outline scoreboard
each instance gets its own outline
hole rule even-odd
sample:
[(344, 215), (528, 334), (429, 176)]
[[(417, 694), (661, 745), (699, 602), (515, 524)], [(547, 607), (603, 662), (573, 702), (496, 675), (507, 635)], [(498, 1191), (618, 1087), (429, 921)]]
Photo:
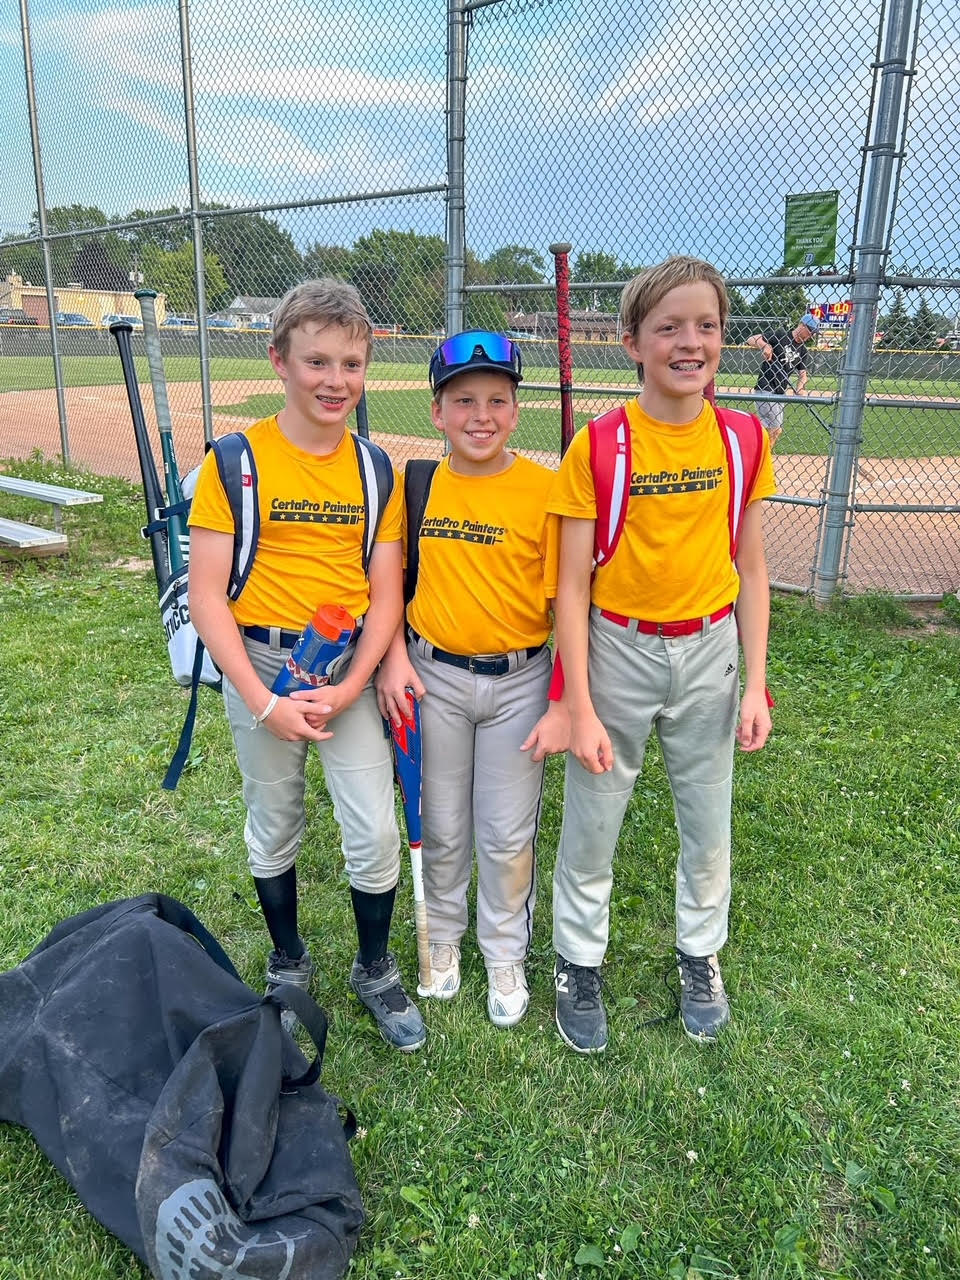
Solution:
[(850, 300), (833, 303), (815, 304), (810, 307), (810, 311), (820, 322), (824, 328), (835, 329), (840, 329), (848, 327), (852, 316), (852, 304)]

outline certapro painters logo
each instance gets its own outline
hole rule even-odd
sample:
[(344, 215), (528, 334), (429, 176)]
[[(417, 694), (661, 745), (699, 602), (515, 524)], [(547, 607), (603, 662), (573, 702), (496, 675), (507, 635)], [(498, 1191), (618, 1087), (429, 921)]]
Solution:
[(287, 1280), (295, 1266), (298, 1237), (289, 1237), (270, 1227), (249, 1226), (240, 1221), (214, 1182), (198, 1179), (181, 1186), (160, 1205), (156, 1219), (155, 1247), (157, 1262), (156, 1274), (163, 1280), (240, 1280), (247, 1276), (270, 1280)]
[(713, 490), (719, 487), (723, 477), (723, 466), (712, 468), (683, 468), (680, 472), (662, 471), (658, 473), (632, 473), (631, 477), (630, 492), (631, 496), (649, 496), (686, 493)]
[(467, 519), (461, 520), (446, 516), (425, 518), (421, 528), (421, 536), (427, 538), (451, 539), (485, 545), (494, 545), (503, 541), (505, 527), (492, 525)]
[(325, 501), (321, 503), (304, 500), (274, 498), (271, 504), (269, 521), (347, 525), (358, 525), (364, 512), (363, 505), (343, 502)]

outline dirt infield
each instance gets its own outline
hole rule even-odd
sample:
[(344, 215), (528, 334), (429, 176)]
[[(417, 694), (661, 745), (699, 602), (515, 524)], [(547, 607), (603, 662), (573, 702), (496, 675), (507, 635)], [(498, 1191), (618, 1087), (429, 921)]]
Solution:
[[(960, 520), (957, 515), (922, 513), (861, 513), (856, 516), (846, 577), (849, 589), (937, 595), (957, 589), (960, 579)], [(125, 390), (121, 384), (65, 390), (71, 462), (96, 473), (138, 481), (140, 476)], [(948, 505), (956, 503), (960, 494), (960, 460), (949, 456), (905, 459), (861, 459), (855, 500), (868, 504)], [(36, 451), (51, 459), (60, 456), (61, 447), (55, 391), (49, 389), (0, 393), (0, 458), (27, 458)], [(820, 507), (779, 503), (769, 505), (766, 520), (771, 581), (808, 588), (821, 515)], [(177, 457), (184, 473), (201, 461), (203, 450), (202, 397), (200, 383), (172, 383), (169, 388)], [(782, 454), (775, 459), (779, 492), (794, 498), (820, 500), (827, 459), (816, 455)], [(211, 387), (215, 435), (247, 425), (250, 419), (218, 411), (217, 403), (234, 403), (244, 396), (277, 391), (275, 379), (252, 382), (214, 382)], [(419, 438), (387, 434), (376, 436), (400, 466), (411, 456), (440, 456), (439, 436)], [(369, 390), (427, 389), (422, 381), (371, 381)], [(530, 456), (555, 467), (558, 453), (529, 451)], [(149, 423), (154, 419), (149, 385), (141, 390)], [(596, 405), (577, 405), (588, 411), (607, 408), (611, 400), (598, 398)], [(548, 408), (552, 402), (537, 401), (537, 408)], [(158, 464), (159, 448), (153, 435)]]

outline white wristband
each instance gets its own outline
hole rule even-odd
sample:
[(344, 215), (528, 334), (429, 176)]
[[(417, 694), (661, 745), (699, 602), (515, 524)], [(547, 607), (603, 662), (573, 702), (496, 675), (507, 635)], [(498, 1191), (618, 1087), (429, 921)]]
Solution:
[(269, 716), (275, 708), (279, 700), (279, 695), (272, 693), (266, 707), (260, 715), (254, 717), (254, 725), (261, 725)]

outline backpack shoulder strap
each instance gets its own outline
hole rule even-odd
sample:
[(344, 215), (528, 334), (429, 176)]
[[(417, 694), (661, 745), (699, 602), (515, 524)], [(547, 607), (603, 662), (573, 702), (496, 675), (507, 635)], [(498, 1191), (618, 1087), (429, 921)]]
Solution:
[(715, 406), (715, 412), (728, 461), (729, 489), (728, 520), (730, 535), (730, 557), (735, 557), (743, 516), (755, 486), (762, 456), (762, 425), (754, 414)]
[(404, 471), (404, 498), (406, 513), (406, 566), (404, 584), (404, 600), (408, 605), (416, 590), (419, 566), (419, 538), (433, 477), (439, 463), (434, 459), (412, 459), (407, 461)]
[(590, 462), (594, 485), (597, 510), (594, 553), (595, 564), (599, 566), (609, 560), (615, 550), (622, 532), (627, 512), (631, 463), (630, 427), (624, 406), (617, 406), (589, 422)]
[(227, 595), (231, 599), (236, 599), (243, 590), (251, 570), (259, 537), (258, 477), (252, 449), (246, 434), (235, 431), (213, 441), (211, 446), (215, 455), (219, 476), (230, 506), (234, 524), (234, 555)]
[(351, 433), (351, 437), (354, 443), (363, 490), (365, 517), (365, 525), (363, 555), (363, 571), (367, 575), (370, 560), (383, 513), (392, 493), (395, 479), (392, 463), (386, 452), (378, 445), (367, 438)]

